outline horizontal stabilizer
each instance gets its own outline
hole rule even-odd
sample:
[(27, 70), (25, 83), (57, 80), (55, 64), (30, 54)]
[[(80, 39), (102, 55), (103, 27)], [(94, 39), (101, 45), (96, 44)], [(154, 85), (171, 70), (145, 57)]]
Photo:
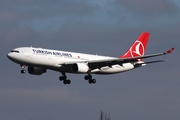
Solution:
[(155, 60), (157, 61), (153, 61), (141, 63), (139, 64), (148, 64), (152, 63), (163, 62), (168, 61), (166, 60)]

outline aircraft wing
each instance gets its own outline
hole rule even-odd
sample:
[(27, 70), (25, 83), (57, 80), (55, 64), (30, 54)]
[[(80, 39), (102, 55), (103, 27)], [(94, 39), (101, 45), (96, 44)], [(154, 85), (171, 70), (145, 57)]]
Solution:
[(170, 49), (163, 53), (160, 53), (147, 55), (135, 57), (131, 57), (135, 59), (140, 59), (153, 57), (160, 56), (164, 55), (169, 54), (175, 49), (173, 48)]
[[(89, 65), (90, 68), (93, 69), (100, 68), (106, 66), (111, 66), (117, 64), (122, 65), (124, 63), (130, 62), (134, 63), (132, 62), (136, 62), (139, 60), (137, 59), (142, 59), (154, 57), (159, 56), (170, 54), (174, 49), (175, 48), (172, 48), (166, 51), (166, 52), (154, 54), (147, 55), (134, 57), (122, 58), (118, 58), (103, 60), (99, 60), (87, 61)], [(146, 62), (149, 63), (162, 62), (166, 60), (159, 60), (157, 61)]]

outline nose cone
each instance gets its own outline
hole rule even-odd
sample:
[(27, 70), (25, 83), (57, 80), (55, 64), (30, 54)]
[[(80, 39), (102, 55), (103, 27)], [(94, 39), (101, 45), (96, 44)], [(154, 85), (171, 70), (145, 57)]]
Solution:
[(10, 60), (12, 58), (11, 53), (8, 53), (7, 56)]
[(8, 53), (7, 56), (11, 61), (13, 58), (13, 57), (12, 53)]
[(7, 54), (7, 56), (10, 60), (14, 61), (15, 60), (15, 56), (13, 52), (12, 54), (11, 52)]

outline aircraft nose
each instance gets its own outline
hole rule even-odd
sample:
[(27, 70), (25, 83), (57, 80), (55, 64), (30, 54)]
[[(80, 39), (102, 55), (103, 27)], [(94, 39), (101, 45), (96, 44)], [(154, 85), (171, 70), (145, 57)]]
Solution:
[(13, 53), (8, 53), (7, 56), (11, 61), (14, 57), (13, 58)]
[(9, 54), (8, 52), (7, 57), (10, 59), (12, 57), (10, 52)]

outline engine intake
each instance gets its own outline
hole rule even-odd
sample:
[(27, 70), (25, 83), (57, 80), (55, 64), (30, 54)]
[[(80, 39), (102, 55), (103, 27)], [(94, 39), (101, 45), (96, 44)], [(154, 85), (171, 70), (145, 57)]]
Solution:
[(29, 74), (36, 75), (40, 75), (46, 72), (46, 69), (37, 67), (28, 67), (28, 70)]
[(87, 73), (89, 69), (88, 65), (85, 63), (76, 63), (72, 65), (72, 70), (73, 72), (82, 73)]

